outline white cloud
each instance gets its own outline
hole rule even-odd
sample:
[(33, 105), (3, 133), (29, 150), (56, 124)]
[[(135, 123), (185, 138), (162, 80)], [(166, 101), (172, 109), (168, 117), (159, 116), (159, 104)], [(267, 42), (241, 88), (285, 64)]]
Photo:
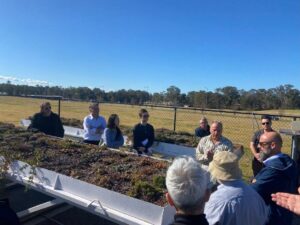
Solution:
[(0, 83), (6, 82), (9, 81), (14, 84), (29, 85), (34, 86), (39, 85), (44, 86), (48, 86), (51, 84), (47, 81), (39, 80), (35, 80), (28, 78), (25, 79), (19, 78), (12, 76), (6, 76), (0, 75)]

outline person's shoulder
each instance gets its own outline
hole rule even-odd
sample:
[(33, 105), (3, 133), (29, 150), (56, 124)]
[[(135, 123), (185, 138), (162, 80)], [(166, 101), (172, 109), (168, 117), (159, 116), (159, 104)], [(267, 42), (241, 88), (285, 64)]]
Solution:
[(84, 121), (89, 120), (91, 119), (91, 115), (88, 115), (84, 117)]
[(265, 130), (262, 129), (258, 130), (254, 132), (254, 136), (260, 136), (265, 132), (263, 131)]
[(138, 123), (134, 125), (133, 130), (133, 131), (140, 128), (141, 125), (142, 124)]
[(32, 119), (38, 118), (42, 116), (42, 113), (38, 112), (39, 113), (35, 113), (32, 118), (34, 118)]
[(205, 136), (200, 139), (199, 143), (202, 144), (210, 141), (210, 137), (212, 136), (209, 135), (207, 136)]
[(59, 115), (53, 112), (51, 112), (51, 116), (54, 118), (60, 118)]
[(105, 117), (100, 115), (99, 114), (99, 118), (98, 116), (99, 120), (101, 120), (104, 121), (102, 120), (106, 121)]
[(231, 144), (232, 145), (233, 144), (231, 140), (228, 138), (224, 136), (221, 137), (222, 139), (223, 144)]
[(147, 122), (147, 126), (152, 129), (154, 129), (153, 125), (152, 125), (148, 123)]

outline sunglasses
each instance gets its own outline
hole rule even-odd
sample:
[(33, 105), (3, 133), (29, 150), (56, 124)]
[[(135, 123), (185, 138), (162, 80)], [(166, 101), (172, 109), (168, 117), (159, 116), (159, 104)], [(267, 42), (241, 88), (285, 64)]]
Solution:
[(265, 147), (271, 144), (272, 142), (273, 141), (269, 142), (259, 142), (259, 144), (261, 147)]
[(43, 109), (47, 110), (50, 110), (51, 108), (51, 106), (46, 107)]
[(262, 125), (269, 125), (271, 123), (269, 122), (263, 122)]
[(148, 118), (150, 116), (148, 115), (142, 115), (143, 118)]

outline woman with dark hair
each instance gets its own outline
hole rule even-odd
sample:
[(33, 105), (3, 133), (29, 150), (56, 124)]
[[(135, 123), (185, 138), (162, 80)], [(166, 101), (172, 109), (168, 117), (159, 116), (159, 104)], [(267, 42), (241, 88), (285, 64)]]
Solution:
[(124, 139), (121, 131), (119, 127), (119, 122), (120, 122), (119, 118), (117, 114), (111, 114), (108, 120), (107, 127), (108, 128), (105, 128), (103, 136), (104, 143), (107, 147), (111, 148), (115, 148), (117, 149), (124, 144)]

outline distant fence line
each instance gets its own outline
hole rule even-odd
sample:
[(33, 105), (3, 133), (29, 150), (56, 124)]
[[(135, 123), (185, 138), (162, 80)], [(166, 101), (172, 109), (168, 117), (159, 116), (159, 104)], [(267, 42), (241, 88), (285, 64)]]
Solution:
[[(149, 112), (155, 117), (149, 121), (157, 128), (166, 128), (175, 131), (183, 131), (193, 133), (195, 128), (199, 125), (199, 119), (204, 115), (210, 122), (214, 120), (222, 121), (224, 128), (224, 136), (228, 137), (234, 142), (243, 144), (246, 147), (248, 147), (252, 136), (255, 131), (261, 128), (260, 122), (260, 117), (263, 115), (270, 115), (273, 119), (273, 127), (275, 130), (284, 129), (289, 129), (292, 121), (300, 120), (300, 116), (294, 115), (288, 115), (269, 113), (238, 111), (215, 109), (210, 109), (190, 107), (180, 107), (157, 105), (152, 105), (148, 104), (144, 105), (133, 105), (109, 103), (100, 103), (103, 104), (111, 104), (117, 106), (121, 106), (119, 109), (119, 116), (122, 117), (122, 123), (127, 124), (128, 127), (132, 125), (125, 120), (127, 111), (121, 109), (128, 107), (136, 108), (136, 114), (138, 109), (143, 107), (149, 110)], [(60, 111), (72, 111), (75, 109), (69, 104), (60, 104), (63, 100), (61, 96), (55, 96), (32, 95), (28, 96), (13, 96), (15, 97), (36, 98), (54, 100), (58, 100), (58, 112), (60, 115)], [(290, 142), (290, 137), (285, 136), (284, 138), (286, 143)], [(291, 145), (287, 143), (288, 147)]]

